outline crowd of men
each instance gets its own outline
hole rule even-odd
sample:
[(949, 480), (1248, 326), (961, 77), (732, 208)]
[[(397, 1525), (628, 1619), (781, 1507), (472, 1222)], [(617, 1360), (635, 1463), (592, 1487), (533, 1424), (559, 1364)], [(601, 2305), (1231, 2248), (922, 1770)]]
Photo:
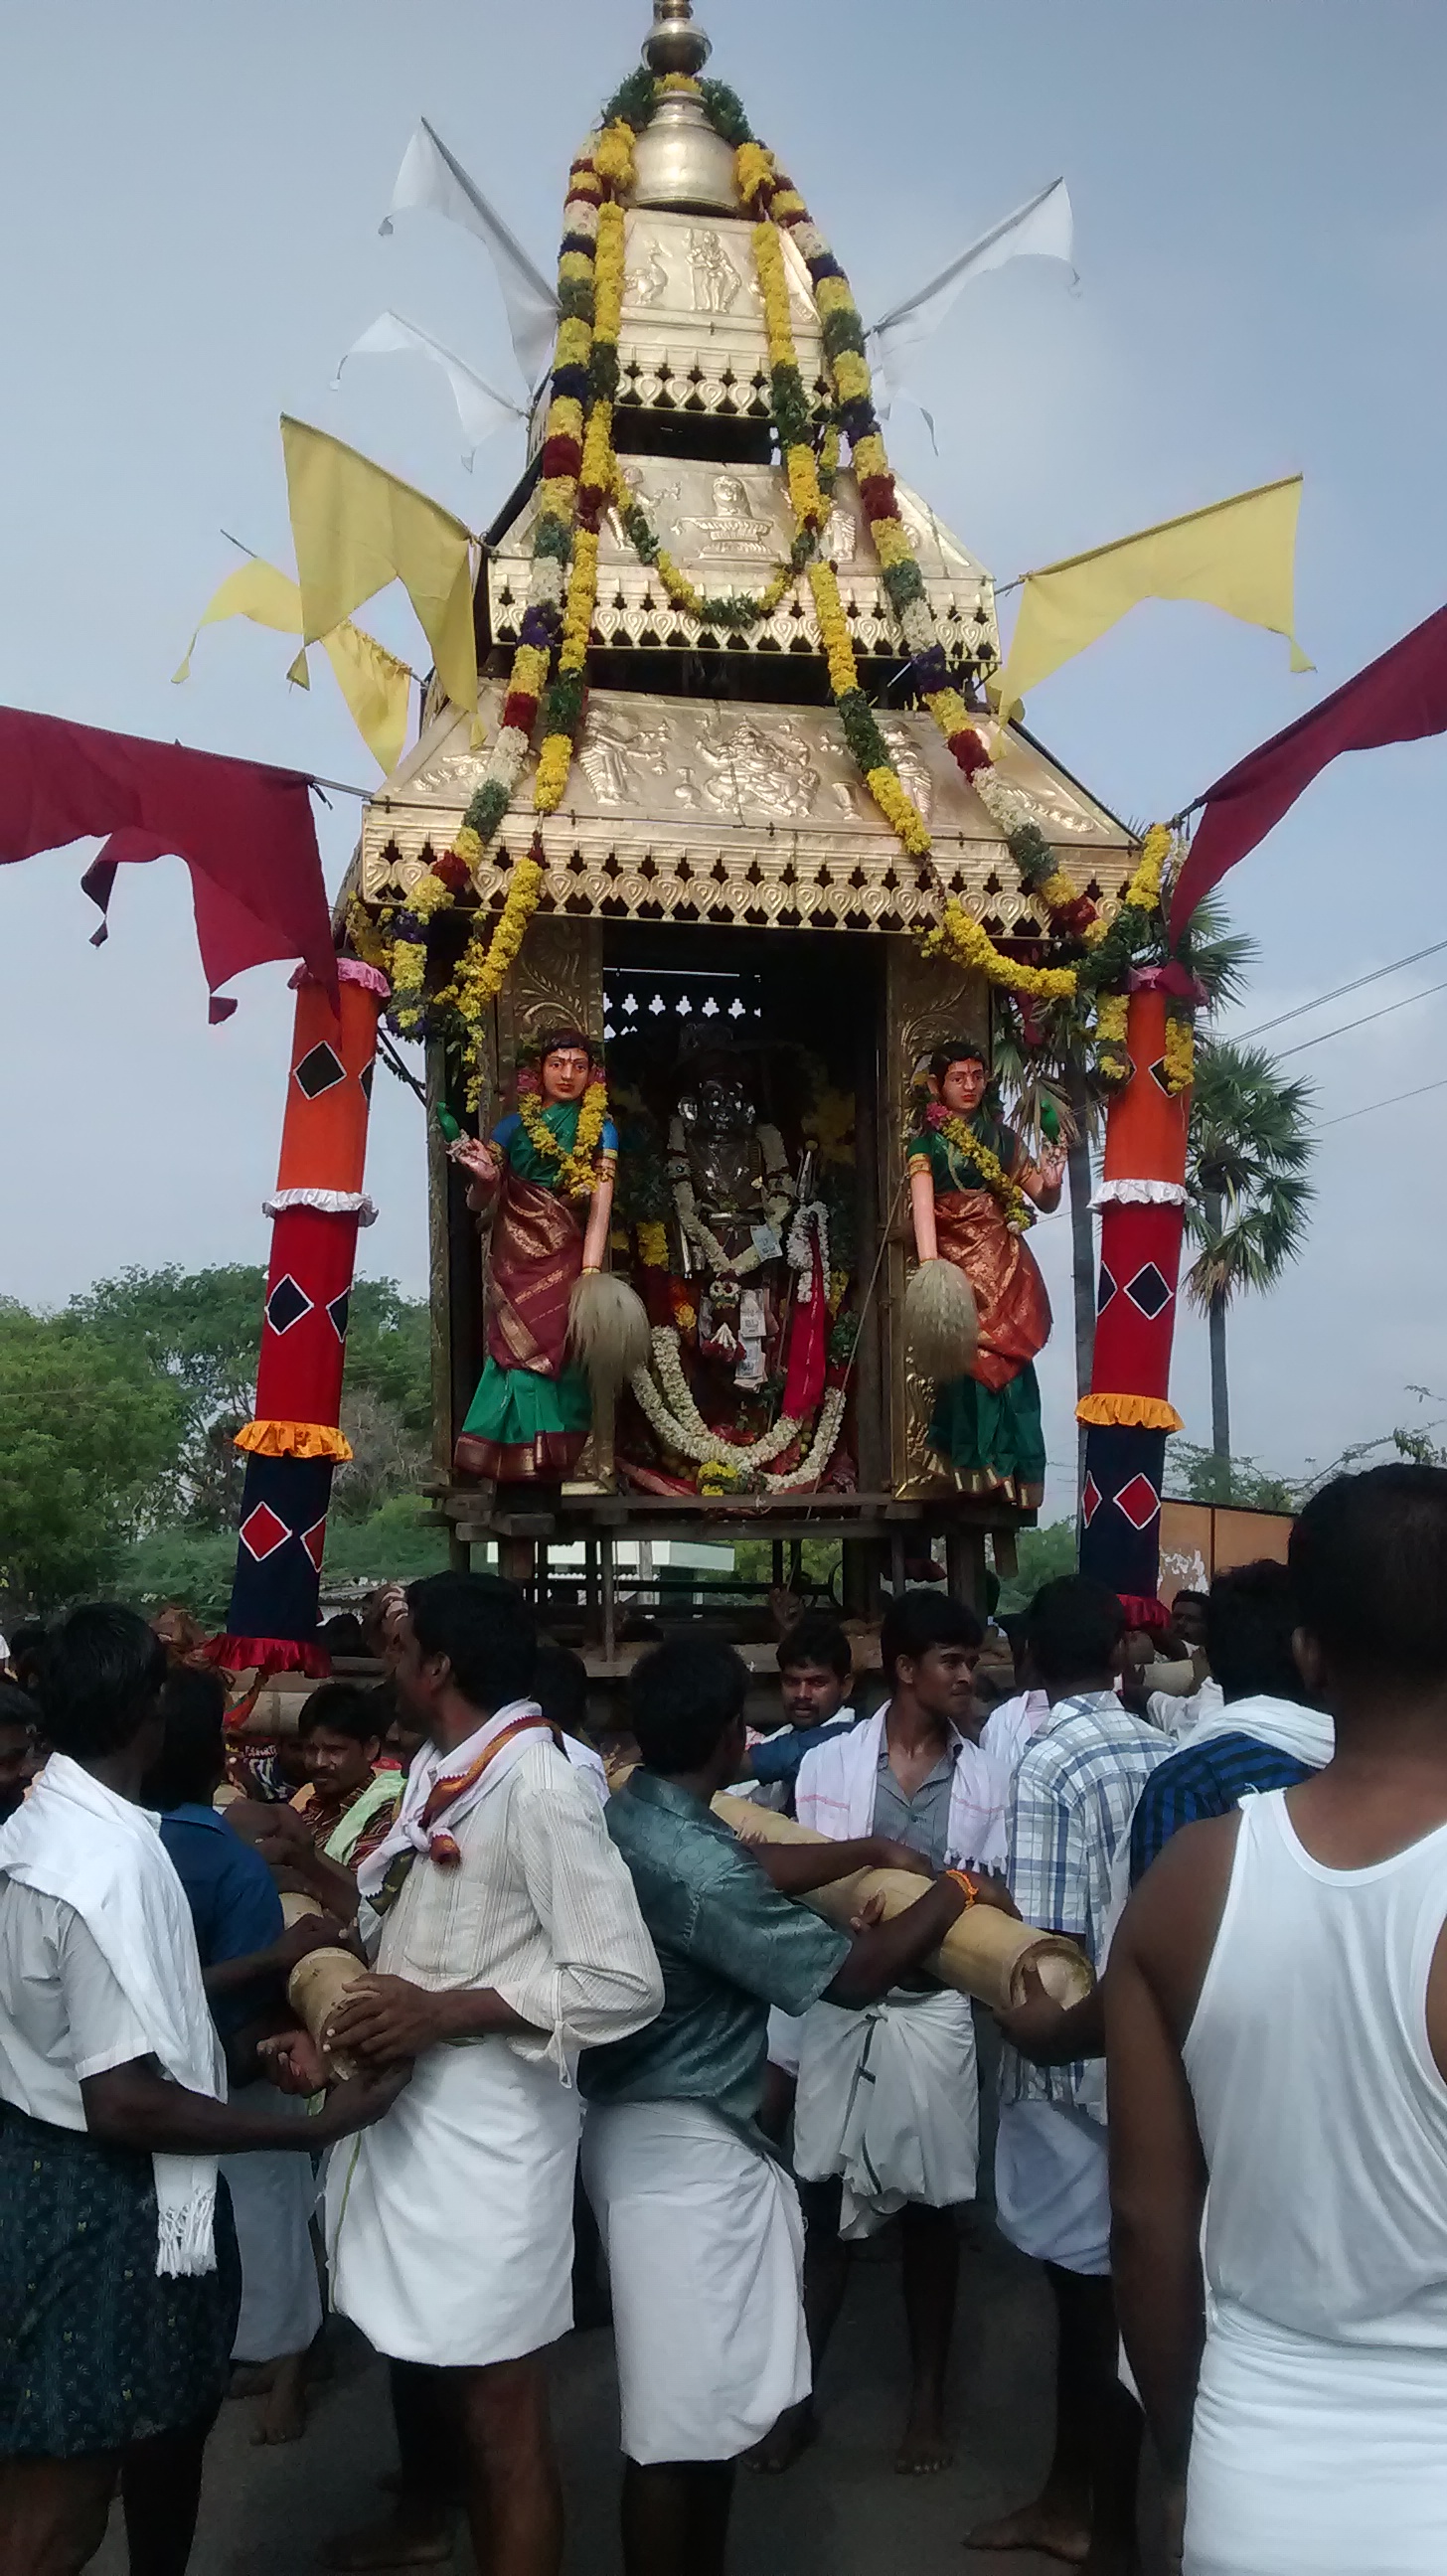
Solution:
[[(816, 2434), (814, 2382), (860, 2243), (897, 2220), (909, 2365), (895, 2465), (912, 2476), (943, 2469), (962, 2211), (988, 2186), (1003, 2236), (1044, 2268), (1058, 2325), (1054, 2451), (1041, 2494), (964, 2536), (977, 2553), (1037, 2551), (1105, 2576), (1135, 2569), (1142, 2435), (1154, 2442), (1185, 2576), (1440, 2576), (1447, 2554), (1447, 1646), (1447, 1472), (1403, 1465), (1331, 1483), (1300, 1514), (1287, 1563), (1244, 1566), (1174, 1605), (1175, 1639), (1131, 1634), (1117, 1597), (1076, 1576), (1045, 1584), (1006, 1643), (935, 1591), (905, 1592), (883, 1619), (883, 1704), (856, 1715), (849, 1640), (831, 1619), (807, 1613), (779, 1646), (784, 1726), (750, 1731), (745, 1663), (699, 1626), (643, 1654), (605, 1761), (587, 1739), (587, 1678), (506, 1582), (438, 1574), (386, 1604), (381, 1690), (334, 1680), (307, 1699), (296, 1740), (238, 1740), (214, 1669), (121, 1606), (84, 1605), (14, 1642), (0, 1713), (0, 2554), (5, 2576), (68, 2576), (93, 2557), (119, 2494), (133, 2576), (181, 2576), (191, 2552), (207, 2438), (238, 2365), (264, 2376), (263, 2439), (295, 2435), (324, 2293), (388, 2361), (400, 2464), (386, 2521), (337, 2541), (331, 2563), (352, 2570), (445, 2561), (458, 2499), (490, 2576), (557, 2576), (565, 2539), (545, 2359), (584, 2303), (610, 2298), (619, 2387), (625, 2576), (722, 2576), (735, 2465), (783, 2474)], [(1029, 1971), (1010, 2009), (992, 2014), (925, 1970), (962, 1914), (990, 1904), (1079, 1946), (1095, 1975), (1085, 2000), (1063, 2004)], [(871, 1867), (912, 1871), (920, 1893), (903, 1911), (864, 1904), (844, 1930), (807, 1899)], [(351, 1945), (355, 1969), (320, 2034), (287, 1999), (290, 1976), (314, 1951)], [(792, 1814), (807, 1838), (742, 1834), (713, 1811), (721, 1791)]]

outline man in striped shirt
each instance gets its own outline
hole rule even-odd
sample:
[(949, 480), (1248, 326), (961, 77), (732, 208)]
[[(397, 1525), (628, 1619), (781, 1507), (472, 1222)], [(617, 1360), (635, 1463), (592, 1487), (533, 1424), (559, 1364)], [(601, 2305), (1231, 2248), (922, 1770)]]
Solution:
[(1229, 1813), (1247, 1794), (1295, 1786), (1333, 1758), (1334, 1730), (1330, 1717), (1308, 1706), (1291, 1647), (1297, 1619), (1291, 1578), (1285, 1565), (1264, 1561), (1221, 1573), (1212, 1585), (1206, 1612), (1207, 1653), (1225, 1705), (1194, 1728), (1184, 1744), (1153, 1772), (1139, 1798), (1131, 1830), (1130, 1879), (1133, 1888), (1175, 1833), (1190, 1822)]
[[(1020, 2250), (1043, 2261), (1058, 2312), (1057, 2443), (1046, 2485), (1037, 2501), (968, 2535), (973, 2549), (1038, 2550), (1103, 2569), (1132, 2566), (1140, 2413), (1116, 2376), (1117, 2341), (1109, 2269), (1109, 2199), (1102, 2073), (1098, 2063), (1038, 2066), (1006, 2047), (995, 2177), (1000, 2229)], [(1123, 1707), (1114, 1689), (1123, 1654), (1125, 1616), (1116, 1594), (1081, 1577), (1067, 1577), (1043, 1586), (1031, 1606), (1025, 1627), (1024, 1682), (1048, 1692), (1051, 1716), (1021, 1756), (1009, 1808), (1008, 1886), (1023, 1919), (1076, 1940), (1098, 1971), (1107, 1943), (1135, 1805), (1153, 1769), (1169, 1755), (1169, 1740)]]

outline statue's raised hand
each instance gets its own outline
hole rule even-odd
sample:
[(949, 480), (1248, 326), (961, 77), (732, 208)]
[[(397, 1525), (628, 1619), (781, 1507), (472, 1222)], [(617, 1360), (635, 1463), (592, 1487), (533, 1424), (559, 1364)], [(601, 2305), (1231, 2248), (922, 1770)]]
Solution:
[(495, 1187), (499, 1177), (499, 1164), (492, 1147), (486, 1140), (462, 1136), (448, 1146), (449, 1156), (483, 1189)]

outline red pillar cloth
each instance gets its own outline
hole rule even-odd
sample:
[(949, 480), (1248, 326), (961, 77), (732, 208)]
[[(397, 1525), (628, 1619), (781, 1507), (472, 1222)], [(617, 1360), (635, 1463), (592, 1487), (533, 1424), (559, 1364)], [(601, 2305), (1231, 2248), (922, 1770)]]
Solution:
[(1342, 753), (1424, 738), (1447, 730), (1447, 610), (1445, 606), (1312, 710), (1247, 757), (1206, 792), (1204, 813), (1173, 893), (1170, 922), (1172, 936), (1177, 936), (1196, 906), (1240, 859), (1261, 841), (1326, 765)]
[(236, 1444), (255, 1455), (347, 1459), (352, 1453), (338, 1430), (346, 1327), (358, 1228), (376, 1214), (362, 1192), (378, 1022), (389, 988), (381, 972), (353, 960), (340, 960), (336, 1004), (304, 968), (292, 979), (297, 998), (277, 1190), (265, 1205), (273, 1225), (255, 1418), (239, 1433)]
[(336, 963), (337, 1001), (303, 969), (293, 980), (297, 1001), (277, 1193), (267, 1204), (273, 1227), (255, 1417), (237, 1436), (237, 1446), (249, 1452), (236, 1575), (222, 1660), (265, 1661), (312, 1653), (333, 1463), (352, 1456), (339, 1424), (347, 1323), (358, 1229), (374, 1213), (361, 1193), (377, 1028), (389, 986), (378, 970), (346, 959)]
[(372, 1221), (362, 1191), (379, 1010), (388, 988), (378, 971), (347, 960), (340, 965), (339, 1013), (331, 995), (304, 972), (293, 980), (297, 1002), (277, 1188), (268, 1208), (271, 1214), (295, 1205), (324, 1206)]
[[(310, 1444), (291, 1436), (316, 1426), (325, 1431), (339, 1422), (349, 1298), (354, 1274), (358, 1216), (321, 1213), (299, 1205), (276, 1216), (273, 1228), (256, 1396), (257, 1428), (275, 1430), (288, 1440), (284, 1454), (347, 1455), (346, 1446), (333, 1440)], [(264, 1444), (248, 1436), (243, 1444), (254, 1449)]]
[[(227, 1019), (237, 1006), (218, 989), (242, 970), (267, 961), (300, 957), (328, 992), (337, 991), (330, 916), (305, 775), (76, 724), (60, 718), (0, 707), (0, 863), (19, 860), (87, 836), (105, 836), (104, 846), (82, 882), (104, 916), (118, 865), (175, 854), (190, 873), (197, 939), (210, 993), (212, 1023)], [(104, 920), (94, 945), (106, 937)]]
[(1182, 1231), (1182, 1209), (1170, 1204), (1107, 1204), (1102, 1215), (1099, 1291), (1092, 1388), (1164, 1402), (1168, 1397)]
[(1166, 1436), (1182, 1426), (1167, 1397), (1183, 1225), (1189, 1094), (1172, 1096), (1166, 1088), (1164, 1057), (1168, 995), (1175, 980), (1168, 971), (1144, 973), (1130, 995), (1125, 1045), (1133, 1072), (1109, 1105), (1102, 1178), (1095, 1203), (1102, 1211), (1101, 1275), (1091, 1394), (1077, 1407), (1087, 1432), (1080, 1533), (1080, 1570), (1136, 1604), (1156, 1595), (1159, 1569), (1159, 1527)]
[(1171, 1095), (1165, 1087), (1164, 1070), (1168, 992), (1163, 982), (1154, 980), (1130, 993), (1125, 1049), (1132, 1066), (1131, 1078), (1111, 1099), (1108, 1110), (1102, 1176), (1106, 1188), (1119, 1183), (1158, 1182), (1179, 1193), (1184, 1183), (1188, 1118), (1188, 1095)]

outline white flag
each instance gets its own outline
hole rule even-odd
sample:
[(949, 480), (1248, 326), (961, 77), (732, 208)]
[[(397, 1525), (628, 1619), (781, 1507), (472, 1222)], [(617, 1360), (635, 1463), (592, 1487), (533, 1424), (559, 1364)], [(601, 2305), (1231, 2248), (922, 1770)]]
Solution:
[(955, 258), (933, 281), (882, 318), (867, 334), (881, 411), (887, 414), (889, 391), (901, 389), (905, 355), (931, 338), (969, 282), (1023, 255), (1055, 258), (1070, 266), (1073, 280), (1073, 215), (1065, 179), (1060, 178), (989, 231)]
[(491, 389), (467, 364), (421, 329), (390, 310), (383, 313), (341, 357), (331, 389), (340, 388), (342, 370), (350, 358), (367, 354), (422, 353), (436, 362), (446, 374), (469, 445), (462, 460), (470, 471), (478, 447), (506, 422), (527, 420), (525, 407)]
[(489, 250), (506, 307), (514, 350), (530, 395), (537, 388), (551, 358), (558, 320), (557, 296), (472, 179), (423, 118), (408, 146), (380, 233), (390, 235), (395, 214), (420, 206), (471, 231)]

